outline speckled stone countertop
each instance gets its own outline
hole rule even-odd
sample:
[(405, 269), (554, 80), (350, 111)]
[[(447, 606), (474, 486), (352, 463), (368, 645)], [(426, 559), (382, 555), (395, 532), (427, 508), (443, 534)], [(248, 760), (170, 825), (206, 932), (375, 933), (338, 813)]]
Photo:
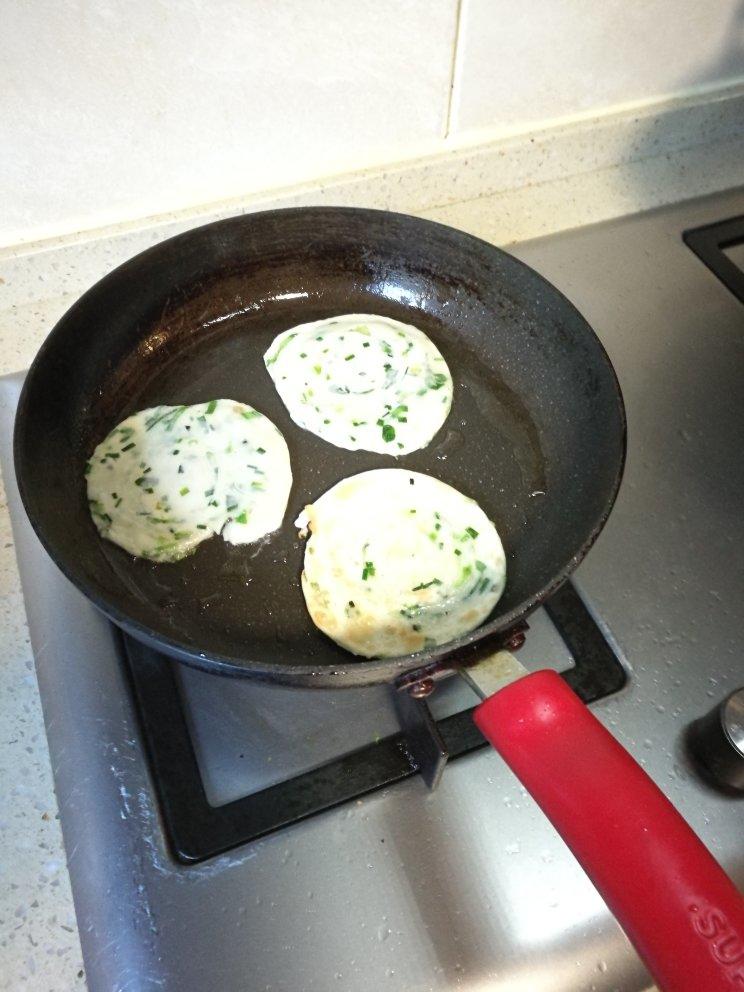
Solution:
[[(451, 223), (502, 245), (741, 184), (744, 141), (740, 126), (742, 96), (736, 93), (729, 101), (672, 109), (659, 126), (660, 117), (617, 121), (617, 127), (597, 126), (591, 137), (592, 158), (587, 160), (588, 123), (572, 134), (510, 142), (511, 166), (504, 172), (504, 148), (461, 153), (438, 162), (425, 162), (334, 181), (261, 200), (227, 204), (49, 244), (0, 252), (0, 375), (26, 368), (54, 323), (84, 290), (117, 264), (155, 242), (204, 221), (266, 206), (333, 203), (355, 204), (407, 211)], [(3, 650), (0, 666), (0, 934), (0, 990), (24, 988), (64, 992), (86, 985), (59, 824), (42, 716), (4, 492), (0, 488), (0, 631)], [(455, 193), (453, 171), (466, 177)], [(514, 173), (530, 165), (519, 184)]]

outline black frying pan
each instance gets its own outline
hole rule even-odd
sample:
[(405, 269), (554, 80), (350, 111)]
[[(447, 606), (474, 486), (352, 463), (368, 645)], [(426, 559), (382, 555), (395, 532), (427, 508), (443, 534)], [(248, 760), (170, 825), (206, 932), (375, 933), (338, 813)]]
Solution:
[[(531, 609), (558, 587), (587, 551), (611, 510), (624, 464), (625, 426), (621, 396), (609, 360), (589, 326), (565, 298), (533, 271), (491, 246), (445, 227), (398, 215), (363, 210), (303, 209), (264, 213), (210, 225), (165, 242), (121, 266), (91, 289), (56, 326), (30, 370), (20, 401), (15, 438), (16, 471), (24, 504), (37, 533), (62, 570), (118, 624), (176, 658), (209, 670), (305, 685), (352, 685), (410, 677), (472, 660), (476, 651), (491, 652)], [(449, 419), (428, 448), (400, 460), (401, 465), (433, 474), (476, 498), (501, 532), (508, 558), (507, 591), (486, 624), (469, 635), (427, 653), (377, 661), (356, 661), (315, 629), (306, 614), (299, 583), (303, 551), (292, 522), (300, 508), (347, 474), (398, 463), (391, 457), (339, 450), (298, 429), (289, 420), (261, 361), (275, 333), (297, 323), (351, 311), (385, 314), (422, 327), (441, 348), (455, 379), (454, 405)], [(744, 932), (744, 907), (736, 889), (661, 792), (554, 672), (535, 672), (496, 692), (475, 710), (476, 723), (545, 810), (612, 908), (662, 988), (683, 992), (734, 987)], [(262, 549), (234, 548), (213, 537), (183, 562), (165, 565), (138, 560), (99, 538), (87, 509), (83, 469), (90, 452), (118, 421), (137, 409), (160, 403), (190, 403), (225, 397), (254, 404), (277, 423), (289, 443), (295, 480), (283, 529)]]
[[(63, 572), (117, 624), (175, 658), (208, 670), (301, 685), (357, 685), (395, 679), (408, 671), (453, 665), (480, 647), (493, 646), (562, 583), (588, 550), (607, 518), (619, 486), (625, 451), (625, 415), (616, 377), (601, 343), (576, 309), (537, 273), (489, 244), (441, 225), (402, 215), (358, 209), (312, 208), (264, 212), (207, 225), (154, 246), (113, 271), (84, 295), (54, 328), (31, 367), (21, 397), (15, 432), (15, 464), (22, 499), (37, 534)], [(343, 477), (372, 468), (398, 465), (431, 474), (475, 498), (497, 525), (509, 558), (506, 592), (487, 622), (475, 631), (439, 648), (396, 659), (359, 661), (321, 634), (308, 618), (299, 584), (304, 547), (292, 522), (301, 508)], [(217, 537), (203, 543), (192, 557), (170, 565), (138, 560), (99, 537), (87, 509), (83, 469), (95, 445), (126, 415), (151, 405), (199, 402), (226, 397), (255, 405), (279, 426), (291, 450), (294, 483), (283, 528), (262, 548), (231, 547)], [(428, 448), (402, 458), (341, 450), (296, 427), (288, 417), (261, 360), (274, 335), (292, 325), (346, 312), (374, 312), (417, 325), (433, 339), (449, 363), (455, 382), (453, 410)]]

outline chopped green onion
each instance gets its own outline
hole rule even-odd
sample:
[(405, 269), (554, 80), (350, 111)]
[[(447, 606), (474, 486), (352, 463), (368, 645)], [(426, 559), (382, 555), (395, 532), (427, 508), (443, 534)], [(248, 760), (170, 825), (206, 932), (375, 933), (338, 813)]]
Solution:
[(428, 373), (426, 380), (426, 386), (431, 389), (436, 390), (440, 389), (446, 383), (447, 379), (446, 373)]
[(438, 578), (434, 578), (429, 581), (421, 583), (412, 589), (411, 591), (417, 591), (426, 589), (434, 585), (442, 585), (442, 581)]
[(265, 361), (267, 366), (274, 364), (278, 358), (282, 350), (290, 343), (293, 338), (297, 336), (296, 332), (290, 334), (285, 338), (272, 356)]
[(186, 405), (173, 408), (158, 408), (160, 410), (165, 409), (165, 413), (157, 413), (146, 420), (146, 430), (149, 431), (161, 421), (168, 430), (172, 430), (176, 420), (186, 411)]

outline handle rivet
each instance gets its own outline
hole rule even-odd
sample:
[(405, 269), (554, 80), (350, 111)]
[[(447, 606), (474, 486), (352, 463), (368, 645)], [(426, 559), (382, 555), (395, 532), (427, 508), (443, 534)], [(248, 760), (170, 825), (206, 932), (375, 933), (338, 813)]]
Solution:
[(434, 680), (430, 678), (426, 678), (412, 685), (409, 689), (409, 695), (415, 699), (423, 699), (428, 697), (434, 691), (435, 685)]
[(504, 649), (510, 651), (517, 651), (524, 645), (526, 638), (524, 631), (514, 631), (504, 643)]

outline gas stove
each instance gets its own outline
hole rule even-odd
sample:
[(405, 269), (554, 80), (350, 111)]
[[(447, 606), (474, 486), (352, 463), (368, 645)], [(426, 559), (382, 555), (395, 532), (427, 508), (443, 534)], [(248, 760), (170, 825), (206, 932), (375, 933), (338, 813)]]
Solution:
[[(625, 937), (559, 838), (496, 755), (484, 747), (468, 716), (476, 699), (458, 678), (444, 681), (427, 703), (428, 743), (439, 742), (434, 768), (388, 686), (336, 691), (293, 690), (226, 679), (181, 667), (119, 634), (55, 569), (29, 528), (15, 490), (10, 453), (12, 424), (22, 376), (0, 380), (0, 445), (90, 990), (275, 990), (467, 990), (639, 992), (650, 982)], [(544, 274), (574, 301), (600, 335), (619, 374), (629, 414), (629, 453), (625, 481), (610, 523), (571, 584), (532, 617), (520, 660), (529, 668), (557, 669), (650, 773), (741, 886), (744, 802), (699, 778), (686, 752), (686, 728), (744, 681), (741, 645), (744, 566), (739, 550), (744, 537), (741, 378), (744, 367), (744, 308), (715, 274), (716, 233), (682, 234), (744, 212), (744, 193), (720, 196), (518, 246), (512, 251)], [(717, 253), (736, 264), (729, 245)]]

